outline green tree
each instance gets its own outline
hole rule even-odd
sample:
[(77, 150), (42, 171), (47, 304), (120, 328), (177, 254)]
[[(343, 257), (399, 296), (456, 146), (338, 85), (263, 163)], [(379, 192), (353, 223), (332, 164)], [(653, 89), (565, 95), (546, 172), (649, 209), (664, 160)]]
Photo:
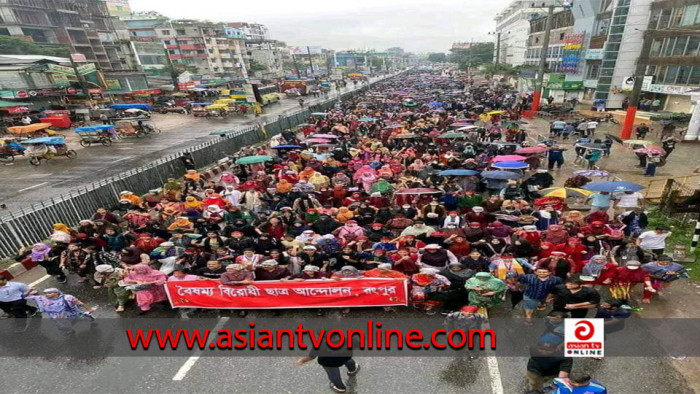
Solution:
[(251, 59), (250, 64), (250, 70), (255, 71), (263, 71), (267, 70), (267, 67), (264, 65), (256, 61)]
[(486, 64), (492, 63), (494, 51), (494, 43), (488, 42), (483, 43), (473, 43), (470, 48), (460, 49), (451, 49), (451, 53), (448, 58), (449, 61), (458, 64), (461, 70), (465, 70), (471, 67), (477, 67)]
[(519, 70), (514, 68), (512, 65), (504, 63), (494, 64), (496, 63), (492, 63), (487, 65), (482, 69), (481, 73), (489, 78), (495, 75), (513, 76), (519, 74)]
[(27, 41), (19, 37), (5, 36), (0, 36), (0, 53), (11, 55), (37, 55), (61, 57), (68, 57), (70, 53), (69, 49), (65, 47), (55, 46), (46, 46)]
[(427, 60), (433, 62), (442, 63), (447, 62), (447, 55), (444, 53), (430, 53), (428, 56)]

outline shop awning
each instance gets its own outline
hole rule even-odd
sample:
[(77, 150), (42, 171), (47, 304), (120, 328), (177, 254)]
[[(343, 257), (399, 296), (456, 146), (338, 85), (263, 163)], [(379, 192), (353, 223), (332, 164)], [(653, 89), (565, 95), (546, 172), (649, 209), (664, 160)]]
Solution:
[(32, 105), (32, 103), (20, 102), (15, 102), (3, 100), (0, 100), (0, 108), (12, 107), (21, 106), (27, 106)]

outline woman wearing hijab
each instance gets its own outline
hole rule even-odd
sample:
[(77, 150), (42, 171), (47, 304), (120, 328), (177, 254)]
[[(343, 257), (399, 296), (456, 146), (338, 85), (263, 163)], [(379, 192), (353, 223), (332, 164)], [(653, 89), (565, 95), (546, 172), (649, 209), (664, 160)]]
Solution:
[(483, 272), (475, 273), (474, 277), (467, 280), (465, 287), (469, 292), (469, 304), (481, 307), (489, 308), (502, 302), (506, 291), (506, 286), (504, 282), (494, 277), (489, 273)]
[(413, 285), (410, 298), (412, 304), (415, 308), (424, 310), (429, 315), (433, 315), (437, 313), (435, 308), (441, 305), (445, 297), (444, 293), (450, 286), (450, 281), (443, 276), (438, 274), (439, 270), (435, 268), (421, 268), (419, 272), (411, 276), (411, 282)]
[(145, 264), (138, 264), (129, 268), (128, 275), (124, 278), (123, 283), (130, 286), (136, 297), (137, 305), (141, 310), (141, 314), (147, 313), (151, 308), (153, 304), (167, 300), (163, 285), (167, 280), (167, 276), (161, 272), (156, 270)]
[[(32, 262), (36, 263), (44, 267), (48, 275), (55, 276), (59, 283), (66, 283), (67, 278), (60, 266), (60, 256), (64, 250), (52, 253), (52, 249), (47, 244), (41, 243), (36, 243), (29, 252), (29, 256)], [(24, 252), (22, 249), (20, 255)]]
[(94, 277), (97, 284), (94, 288), (103, 288), (107, 289), (107, 293), (110, 301), (113, 305), (117, 305), (115, 312), (123, 312), (126, 305), (131, 295), (131, 291), (118, 284), (126, 275), (126, 270), (113, 267), (107, 264), (102, 264), (95, 267), (96, 272)]
[(616, 272), (616, 266), (612, 263), (603, 255), (593, 255), (582, 268), (582, 278), (587, 279), (583, 284), (590, 286), (599, 286), (611, 284)]
[(93, 320), (95, 319), (88, 314), (93, 310), (85, 310), (84, 304), (74, 296), (68, 294), (64, 294), (59, 290), (55, 288), (48, 288), (44, 290), (42, 295), (29, 295), (24, 298), (30, 299), (35, 301), (39, 310), (43, 317), (51, 319), (56, 323), (59, 330), (70, 333), (72, 324), (78, 317), (85, 316)]
[(466, 268), (460, 263), (453, 262), (441, 270), (440, 274), (446, 278), (450, 283), (449, 289), (446, 293), (445, 305), (445, 309), (450, 311), (457, 310), (468, 302), (468, 293), (465, 287), (466, 281), (472, 277), (475, 273), (473, 270)]

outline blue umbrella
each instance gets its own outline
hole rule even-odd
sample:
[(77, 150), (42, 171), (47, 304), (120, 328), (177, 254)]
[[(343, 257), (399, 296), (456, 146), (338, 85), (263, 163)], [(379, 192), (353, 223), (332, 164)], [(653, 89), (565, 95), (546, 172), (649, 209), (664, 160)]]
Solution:
[(610, 175), (609, 172), (602, 170), (578, 170), (573, 172), (573, 174), (587, 177), (606, 177)]
[(444, 170), (439, 172), (438, 175), (443, 176), (469, 176), (478, 175), (479, 173), (478, 171), (466, 169), (452, 169), (448, 170)]
[(639, 185), (631, 182), (621, 181), (602, 181), (600, 182), (594, 182), (586, 185), (582, 187), (582, 189), (591, 191), (602, 192), (614, 192), (637, 191), (645, 189), (645, 186)]
[(359, 121), (364, 122), (370, 122), (378, 120), (377, 118), (369, 117), (363, 117), (365, 118), (360, 118)]
[(400, 124), (392, 124), (384, 127), (384, 129), (392, 129), (401, 128), (404, 126)]
[(511, 161), (503, 161), (505, 162), (501, 162), (493, 163), (491, 166), (495, 168), (506, 169), (524, 169), (529, 167), (529, 165), (525, 163), (521, 162)]
[(428, 102), (428, 106), (433, 107), (443, 106), (444, 104), (445, 103), (439, 102), (434, 101), (429, 103)]
[(275, 149), (298, 149), (302, 148), (301, 146), (297, 145), (277, 145), (273, 147), (270, 148)]
[(494, 171), (485, 171), (481, 173), (481, 177), (488, 179), (506, 180), (513, 179), (517, 179), (522, 178), (520, 174), (508, 171), (501, 171), (498, 170)]

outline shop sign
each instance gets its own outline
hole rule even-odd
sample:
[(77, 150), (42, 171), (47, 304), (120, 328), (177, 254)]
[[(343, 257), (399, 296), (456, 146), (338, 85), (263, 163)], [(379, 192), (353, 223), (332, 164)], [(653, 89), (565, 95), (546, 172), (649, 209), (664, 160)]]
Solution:
[(587, 60), (602, 60), (604, 51), (601, 47), (601, 49), (587, 49), (585, 56), (586, 61)]
[(546, 85), (547, 88), (553, 90), (563, 90), (563, 86), (565, 81), (565, 75), (561, 73), (550, 73), (548, 81)]
[(75, 75), (75, 71), (71, 68), (70, 67), (62, 66), (54, 64), (47, 64), (48, 68), (50, 72), (58, 73), (70, 75)]
[(591, 79), (587, 80), (584, 80), (583, 83), (584, 88), (593, 88), (593, 89), (597, 88), (598, 82), (598, 80), (596, 79)]
[(121, 90), (121, 86), (119, 80), (115, 80), (111, 79), (112, 80), (105, 80), (105, 84), (108, 90)]
[(96, 67), (94, 63), (90, 63), (83, 65), (79, 66), (76, 68), (79, 75), (86, 75), (92, 73), (96, 71)]
[(577, 91), (583, 89), (583, 81), (564, 81), (563, 86), (563, 90)]
[(647, 92), (677, 95), (691, 95), (692, 90), (697, 89), (697, 88), (686, 86), (668, 85), (650, 84)]

